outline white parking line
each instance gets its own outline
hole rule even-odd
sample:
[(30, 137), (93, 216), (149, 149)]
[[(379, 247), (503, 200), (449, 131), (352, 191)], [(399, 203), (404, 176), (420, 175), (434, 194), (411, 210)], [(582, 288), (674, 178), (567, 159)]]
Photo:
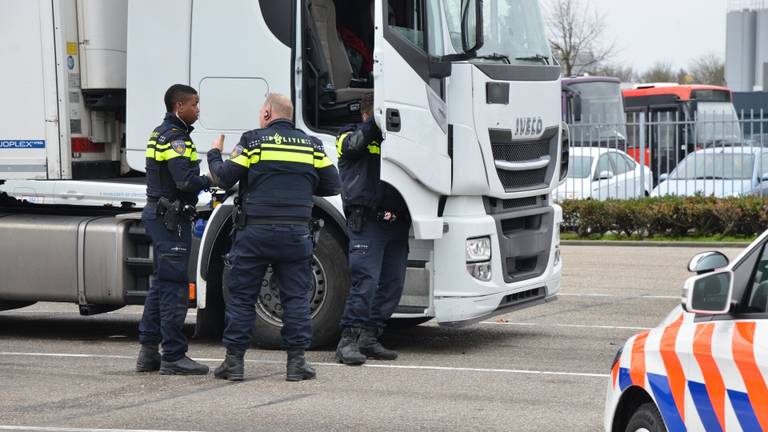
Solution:
[(19, 431), (30, 431), (53, 432), (197, 432), (195, 431), (179, 431), (157, 430), (149, 430), (143, 429), (139, 430), (135, 429), (102, 429), (80, 428), (54, 427), (19, 426), (11, 425), (0, 425), (0, 430)]
[[(420, 365), (365, 364), (362, 368), (393, 369), (418, 370), (447, 371), (454, 371), (509, 374), (536, 375), (563, 376), (597, 378), (608, 378), (609, 374), (575, 372), (557, 371), (546, 371), (519, 369), (481, 368), (457, 367), (451, 367)], [(0, 352), (0, 356), (54, 357), (67, 358), (94, 358), (127, 359), (134, 360), (135, 356), (93, 354), (75, 353), (48, 353), (26, 352)], [(285, 361), (269, 360), (245, 360), (249, 363), (264, 364), (283, 364)], [(316, 366), (343, 367), (344, 365), (337, 363), (321, 363), (313, 362), (312, 364)], [(222, 358), (197, 358), (194, 360), (205, 362), (221, 362)]]
[(597, 329), (620, 330), (631, 330), (636, 331), (649, 330), (650, 327), (615, 326), (597, 325), (562, 324), (531, 323), (517, 322), (507, 322), (503, 321), (499, 322), (495, 321), (485, 321), (480, 324), (493, 325), (524, 326), (533, 327), (552, 327), (575, 328)]
[(678, 300), (682, 297), (678, 296), (656, 295), (646, 295), (632, 296), (612, 294), (594, 293), (565, 293), (561, 292), (557, 294), (560, 296), (577, 297), (595, 297), (618, 298), (633, 299), (637, 298), (648, 299), (674, 299)]

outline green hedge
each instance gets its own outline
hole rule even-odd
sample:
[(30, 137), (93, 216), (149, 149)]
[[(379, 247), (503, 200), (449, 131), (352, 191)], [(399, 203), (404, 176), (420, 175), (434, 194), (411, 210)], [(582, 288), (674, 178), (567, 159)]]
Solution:
[(574, 232), (581, 237), (601, 236), (609, 232), (621, 236), (645, 238), (659, 236), (681, 237), (730, 236), (756, 236), (768, 228), (768, 198), (753, 196), (723, 199), (703, 196), (685, 197), (666, 197), (603, 201), (587, 200), (568, 200), (561, 203), (563, 210), (562, 232)]

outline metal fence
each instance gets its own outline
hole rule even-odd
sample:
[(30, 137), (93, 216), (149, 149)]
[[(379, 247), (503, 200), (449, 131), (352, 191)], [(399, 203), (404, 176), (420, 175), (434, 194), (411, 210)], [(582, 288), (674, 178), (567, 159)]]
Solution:
[(568, 176), (558, 189), (555, 199), (561, 201), (568, 199), (626, 199), (670, 195), (692, 196), (697, 194), (720, 197), (741, 196), (753, 194), (768, 196), (768, 113), (750, 111), (737, 114), (733, 109), (721, 111), (706, 111), (701, 108), (690, 116), (682, 110), (642, 112), (628, 112), (626, 117), (610, 121), (594, 118), (586, 118), (570, 123), (570, 155)]

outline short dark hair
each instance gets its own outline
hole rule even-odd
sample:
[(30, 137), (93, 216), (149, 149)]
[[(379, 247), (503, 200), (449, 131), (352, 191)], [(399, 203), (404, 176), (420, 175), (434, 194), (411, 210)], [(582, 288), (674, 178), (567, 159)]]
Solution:
[(193, 95), (197, 95), (197, 91), (193, 88), (189, 86), (181, 84), (175, 84), (168, 88), (165, 94), (164, 99), (165, 104), (167, 112), (173, 112), (175, 107), (176, 103), (180, 102), (184, 102), (188, 97)]
[(373, 93), (369, 93), (364, 95), (361, 100), (360, 105), (360, 111), (361, 115), (364, 114), (368, 114), (369, 116), (373, 114), (374, 102), (374, 97)]

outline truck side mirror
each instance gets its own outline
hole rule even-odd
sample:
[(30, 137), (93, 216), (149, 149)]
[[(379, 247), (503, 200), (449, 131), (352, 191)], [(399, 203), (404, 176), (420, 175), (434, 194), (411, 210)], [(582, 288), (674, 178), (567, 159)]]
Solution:
[(461, 6), (462, 22), (462, 48), (465, 53), (474, 52), (481, 48), (484, 44), (483, 21), (483, 0), (462, 0)]
[(715, 251), (711, 251), (700, 253), (691, 258), (688, 267), (688, 271), (700, 274), (712, 272), (712, 271), (726, 267), (729, 263), (728, 258), (722, 253)]
[(669, 176), (669, 174), (667, 173), (661, 173), (659, 177), (659, 182), (662, 182), (668, 180)]
[(688, 312), (705, 315), (718, 315), (726, 313), (730, 311), (733, 288), (733, 273), (728, 270), (691, 277), (685, 282), (684, 289), (684, 301), (683, 308)]

